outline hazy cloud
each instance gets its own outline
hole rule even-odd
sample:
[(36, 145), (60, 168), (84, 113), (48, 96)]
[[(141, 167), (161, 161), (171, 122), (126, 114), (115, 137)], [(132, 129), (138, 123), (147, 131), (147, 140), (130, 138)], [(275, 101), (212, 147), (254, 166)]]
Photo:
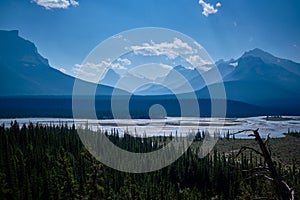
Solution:
[(117, 35), (112, 36), (112, 38), (117, 39), (119, 39), (123, 37), (121, 34), (117, 34)]
[(66, 69), (62, 68), (59, 68), (59, 71), (63, 72), (61, 73), (66, 73), (67, 72)]
[(198, 2), (203, 8), (202, 14), (206, 16), (207, 18), (210, 14), (214, 14), (218, 12), (218, 11), (217, 7), (221, 7), (221, 3), (219, 1), (214, 7), (214, 5), (207, 3), (203, 0), (199, 0), (199, 2)]
[(237, 67), (238, 66), (238, 62), (233, 62), (231, 63), (228, 64), (234, 67)]
[(166, 56), (170, 59), (174, 59), (179, 56), (182, 55), (189, 55), (193, 54), (197, 52), (197, 50), (193, 49), (189, 44), (177, 38), (174, 38), (173, 42), (168, 42), (156, 43), (152, 41), (149, 43), (145, 43), (140, 46), (131, 46), (131, 48), (135, 54), (146, 56)]
[(187, 59), (187, 61), (195, 67), (196, 67), (201, 70), (206, 71), (208, 71), (211, 67), (206, 66), (212, 64), (211, 61), (209, 61), (205, 60), (198, 55), (191, 55), (193, 56), (189, 56)]
[(32, 2), (34, 2), (39, 5), (45, 7), (47, 9), (58, 8), (65, 9), (71, 6), (77, 6), (80, 4), (75, 0), (32, 0)]
[[(160, 63), (150, 63), (145, 66), (139, 67), (137, 67), (128, 72), (128, 74), (130, 74), (141, 79), (144, 79), (153, 81), (156, 83), (158, 83), (164, 79), (160, 79), (163, 78), (174, 68), (171, 66), (166, 64)], [(158, 80), (156, 79), (161, 78)]]
[[(209, 68), (203, 65), (212, 64), (209, 60), (205, 60), (199, 55), (197, 50), (192, 47), (187, 43), (177, 38), (173, 38), (175, 39), (171, 42), (168, 42), (156, 43), (152, 41), (148, 43), (145, 43), (139, 46), (133, 46), (129, 47), (133, 50), (134, 53), (138, 55), (149, 56), (165, 56), (170, 59), (174, 59), (180, 56), (181, 57), (185, 58), (192, 66), (202, 70), (205, 71), (209, 70)], [(198, 43), (194, 43), (197, 47), (202, 48)]]
[(163, 68), (168, 70), (172, 70), (174, 68), (171, 66), (166, 64), (160, 63), (159, 65)]
[(89, 62), (82, 65), (83, 64), (75, 64), (73, 69), (72, 70), (75, 75), (76, 76), (81, 79), (91, 82), (96, 83), (98, 83), (100, 77), (100, 80), (108, 67), (103, 65), (105, 64), (101, 63), (96, 64), (94, 63), (89, 63)]
[(109, 69), (107, 68), (111, 68), (119, 70), (127, 70), (127, 69), (126, 65), (130, 65), (131, 63), (132, 62), (128, 59), (125, 59), (119, 58), (114, 62), (112, 62), (109, 60), (102, 61), (98, 63), (89, 63), (89, 62), (82, 65), (83, 64), (75, 64), (73, 70), (72, 70), (75, 75), (80, 77), (82, 79), (87, 80), (91, 82), (96, 82), (98, 81), (97, 77), (101, 76)]
[(130, 60), (126, 58), (122, 59), (123, 58), (118, 58), (117, 61), (118, 62), (122, 63), (124, 65), (131, 65), (131, 61)]

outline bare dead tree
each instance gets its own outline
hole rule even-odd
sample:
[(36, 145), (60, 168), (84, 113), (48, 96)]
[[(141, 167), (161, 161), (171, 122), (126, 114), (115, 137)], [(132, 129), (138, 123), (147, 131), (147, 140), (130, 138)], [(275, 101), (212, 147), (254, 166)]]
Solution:
[(260, 151), (250, 147), (245, 146), (241, 147), (237, 155), (238, 157), (243, 151), (248, 150), (252, 151), (261, 156), (264, 158), (266, 163), (267, 163), (267, 167), (257, 167), (250, 170), (248, 171), (252, 174), (247, 178), (257, 177), (255, 176), (261, 176), (271, 181), (275, 184), (276, 190), (276, 192), (279, 198), (285, 200), (294, 200), (294, 189), (288, 185), (277, 171), (273, 161), (271, 157), (271, 151), (270, 147), (268, 143), (270, 138), (268, 134), (267, 138), (263, 141), (258, 131), (259, 129), (253, 130), (255, 129), (246, 129), (230, 134), (233, 135), (238, 134), (244, 132), (252, 132), (252, 134), (247, 135), (250, 137), (254, 137), (256, 142), (258, 143), (260, 150)]

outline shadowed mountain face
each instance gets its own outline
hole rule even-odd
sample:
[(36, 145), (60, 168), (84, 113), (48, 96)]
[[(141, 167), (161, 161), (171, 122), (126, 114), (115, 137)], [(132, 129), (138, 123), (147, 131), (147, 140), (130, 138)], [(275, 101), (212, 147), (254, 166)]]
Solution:
[[(254, 50), (247, 52), (240, 58), (236, 60), (236, 66), (234, 70), (226, 76), (224, 78), (224, 85), (226, 89), (226, 93), (227, 99), (232, 100), (246, 102), (248, 103), (266, 107), (276, 107), (284, 110), (285, 108), (291, 110), (300, 108), (300, 78), (299, 74), (300, 70), (300, 65), (291, 61), (274, 57), (270, 54), (259, 49), (254, 49)], [(198, 91), (198, 96), (202, 98), (206, 98), (209, 97), (207, 88)], [(218, 82), (210, 87), (217, 87)]]
[(271, 82), (274, 84), (285, 87), (285, 88), (296, 92), (299, 88), (300, 78), (299, 73), (300, 75), (300, 64), (294, 63), (291, 61), (286, 60), (274, 57), (270, 54), (258, 49), (253, 50), (245, 53), (242, 57), (237, 60), (237, 66), (235, 70), (224, 78), (224, 81), (241, 80), (245, 80), (262, 81)]
[(282, 59), (274, 56), (260, 49), (256, 48), (243, 54), (242, 58), (251, 57), (255, 57), (260, 58), (263, 62), (267, 64), (271, 64), (279, 66), (287, 70), (288, 71), (300, 76), (300, 64), (286, 59)]
[(47, 60), (38, 54), (37, 50), (33, 43), (30, 42), (19, 37), (17, 31), (0, 31), (0, 44), (1, 42), (0, 51), (0, 70), (2, 76), (0, 82), (1, 83), (0, 92), (2, 96), (17, 95), (71, 95), (74, 79), (73, 77), (66, 75), (55, 69), (50, 67)]
[[(164, 81), (176, 88), (176, 91), (183, 91), (180, 96), (188, 100), (191, 95), (184, 92), (184, 84), (189, 84), (191, 85), (197, 96), (202, 112), (205, 116), (209, 116), (210, 101), (210, 97), (207, 86), (202, 76), (209, 76), (216, 70), (220, 71), (220, 76), (210, 83), (210, 89), (217, 87), (222, 81), (226, 90), (228, 110), (229, 116), (240, 116), (270, 114), (300, 114), (300, 64), (285, 59), (281, 59), (259, 49), (255, 49), (245, 53), (238, 60), (223, 61), (219, 61), (209, 71), (205, 72), (201, 76), (196, 69), (190, 69), (183, 66), (177, 66), (164, 77)], [(39, 112), (43, 110), (53, 116), (57, 113), (63, 112), (59, 116), (67, 116), (71, 115), (72, 106), (71, 97), (75, 78), (65, 74), (49, 66), (48, 61), (39, 54), (34, 44), (18, 36), (18, 31), (0, 31), (0, 72), (1, 76), (0, 83), (0, 111), (4, 117), (11, 113), (11, 109), (18, 108), (14, 113), (22, 112), (16, 116), (20, 116), (32, 110), (32, 116), (44, 116)], [(147, 116), (149, 108), (154, 104), (162, 104), (167, 107), (168, 113), (173, 116), (180, 116), (180, 110), (175, 95), (166, 87), (150, 84), (143, 87), (130, 98), (131, 112), (140, 114), (136, 116)], [(81, 84), (88, 88), (92, 86), (97, 88), (96, 92), (97, 100), (96, 107), (102, 116), (105, 112), (109, 117), (111, 114), (111, 106), (110, 101), (113, 90), (119, 90), (117, 94), (128, 95), (132, 95), (130, 93), (111, 87), (116, 81), (120, 79), (120, 75), (109, 69), (106, 76), (99, 85), (94, 85), (90, 83), (78, 80)], [(188, 83), (183, 83), (174, 79), (172, 73), (179, 73)], [(32, 96), (45, 96), (41, 99), (32, 98)], [(56, 96), (68, 96), (65, 99)], [(16, 100), (13, 96), (19, 96)], [(25, 100), (21, 96), (27, 96)]]
[[(49, 66), (48, 60), (44, 58), (38, 53), (37, 49), (33, 43), (18, 36), (18, 31), (0, 31), (0, 72), (1, 76), (0, 83), (0, 96), (36, 95), (64, 95), (68, 96), (72, 94), (75, 78), (65, 74)], [(97, 88), (97, 95), (111, 95), (113, 88), (107, 86), (99, 85), (97, 86), (93, 86)], [(87, 87), (91, 86), (94, 84), (81, 81), (81, 83)]]
[[(249, 82), (249, 88), (252, 85), (256, 85), (256, 87), (261, 89), (255, 91), (261, 92), (265, 92), (269, 94), (272, 90), (273, 95), (270, 95), (269, 99), (277, 96), (283, 98), (298, 98), (300, 95), (300, 64), (290, 61), (283, 59), (277, 58), (268, 53), (263, 51), (259, 49), (254, 49), (254, 50), (247, 52), (238, 60), (238, 64), (235, 70), (224, 78), (225, 83), (228, 81)], [(260, 96), (262, 98), (268, 98), (268, 94)]]

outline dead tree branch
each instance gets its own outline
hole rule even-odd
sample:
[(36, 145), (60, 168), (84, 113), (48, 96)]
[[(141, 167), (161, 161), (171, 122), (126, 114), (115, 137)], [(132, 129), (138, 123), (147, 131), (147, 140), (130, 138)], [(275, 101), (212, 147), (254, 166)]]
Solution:
[(261, 156), (264, 156), (263, 153), (262, 153), (251, 147), (243, 146), (242, 146), (236, 156), (237, 158), (243, 151), (248, 150), (250, 150)]
[(265, 161), (266, 162), (268, 166), (268, 170), (270, 174), (270, 177), (266, 175), (266, 171), (262, 171), (254, 172), (253, 175), (256, 176), (262, 176), (271, 181), (275, 184), (277, 194), (280, 199), (288, 200), (294, 200), (294, 191), (283, 179), (277, 171), (273, 161), (271, 157), (271, 153), (270, 148), (268, 144), (269, 138), (270, 140), (269, 134), (264, 142), (262, 139), (258, 131), (260, 129), (246, 129), (231, 134), (233, 135), (238, 134), (243, 132), (247, 132), (251, 131), (253, 133), (248, 135), (250, 137), (255, 137), (255, 140), (258, 144), (261, 151), (261, 152), (254, 149), (250, 147), (242, 147), (239, 152), (238, 154), (239, 154), (247, 149), (251, 150), (256, 153), (264, 157)]

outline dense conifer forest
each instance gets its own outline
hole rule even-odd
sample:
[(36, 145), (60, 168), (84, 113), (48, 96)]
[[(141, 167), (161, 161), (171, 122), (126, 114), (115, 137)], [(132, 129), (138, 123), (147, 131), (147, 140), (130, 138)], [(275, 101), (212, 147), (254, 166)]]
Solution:
[[(179, 159), (169, 166), (157, 171), (140, 174), (132, 174), (118, 171), (105, 166), (99, 162), (86, 150), (81, 141), (74, 126), (60, 125), (44, 125), (32, 124), (20, 126), (16, 121), (11, 123), (11, 127), (0, 126), (0, 199), (134, 199), (237, 199), (278, 199), (273, 182), (262, 177), (252, 177), (250, 173), (254, 167), (262, 167), (266, 165), (263, 158), (250, 153), (241, 154), (237, 159), (235, 153), (220, 153), (215, 150), (205, 157), (200, 159), (190, 148)], [(133, 151), (149, 152), (157, 149), (170, 140), (172, 136), (149, 137), (143, 139), (125, 134), (122, 138), (114, 131), (104, 133), (110, 140), (120, 147)], [(300, 184), (300, 174), (295, 165), (285, 166), (280, 163), (276, 163), (277, 170), (289, 185), (295, 186), (295, 199), (299, 199)], [(198, 134), (194, 145), (201, 145), (201, 139)]]

